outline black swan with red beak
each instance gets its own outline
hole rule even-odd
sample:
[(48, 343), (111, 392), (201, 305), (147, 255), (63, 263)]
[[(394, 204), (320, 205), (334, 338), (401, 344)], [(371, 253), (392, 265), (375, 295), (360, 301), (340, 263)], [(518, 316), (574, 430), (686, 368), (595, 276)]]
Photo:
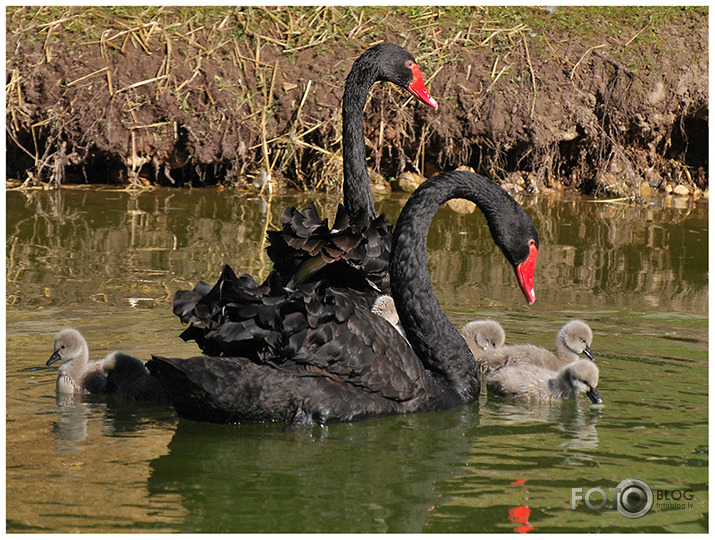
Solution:
[(376, 217), (366, 161), (363, 114), (370, 88), (378, 81), (389, 81), (407, 90), (422, 102), (436, 109), (438, 105), (428, 92), (419, 67), (411, 54), (399, 45), (384, 43), (372, 47), (356, 60), (346, 80), (343, 98), (343, 204), (339, 207), (332, 226), (328, 226), (327, 220), (321, 220), (314, 205), (301, 210), (287, 208), (281, 219), (281, 230), (267, 232), (270, 243), (267, 251), (282, 284), (292, 286), (309, 281), (328, 279), (331, 283), (361, 290), (368, 286), (378, 291), (369, 297), (374, 299), (379, 291), (389, 292), (389, 252), (392, 240), (391, 228), (383, 216)]
[(321, 280), (284, 288), (275, 270), (261, 286), (246, 275), (237, 277), (227, 265), (216, 286), (202, 292), (191, 313), (193, 336), (208, 355), (185, 359), (172, 359), (155, 356), (146, 364), (152, 375), (161, 381), (180, 417), (225, 423), (278, 421), (301, 425), (355, 420), (386, 415), (448, 408), (479, 399), (480, 374), (469, 347), (442, 310), (434, 294), (427, 266), (426, 241), (430, 223), (439, 206), (453, 198), (466, 198), (476, 203), (486, 218), (491, 235), (514, 270), (528, 304), (534, 302), (533, 275), (539, 238), (534, 224), (521, 206), (493, 181), (473, 173), (455, 171), (442, 174), (424, 183), (409, 199), (400, 216), (395, 229), (390, 259), (391, 289), (407, 339), (403, 339), (390, 323), (372, 312), (362, 293)]
[[(300, 210), (288, 206), (281, 218), (281, 230), (268, 232), (269, 245), (267, 251), (274, 264), (273, 285), (294, 287), (300, 284), (326, 279), (333, 285), (354, 289), (369, 304), (381, 294), (389, 292), (389, 255), (392, 242), (392, 231), (383, 214), (376, 218), (367, 169), (364, 136), (363, 111), (370, 88), (376, 81), (388, 81), (406, 89), (421, 101), (437, 109), (437, 103), (429, 94), (416, 61), (410, 53), (398, 45), (383, 43), (369, 49), (355, 61), (346, 81), (343, 99), (343, 131), (344, 205), (339, 206), (333, 225), (329, 227), (327, 219), (321, 220), (314, 205)], [(201, 316), (195, 312), (196, 305), (211, 288), (208, 284), (201, 282), (191, 291), (180, 290), (174, 295), (173, 312), (185, 323), (200, 322)], [(191, 328), (181, 336), (185, 339), (196, 339), (195, 328)], [(241, 279), (251, 287), (257, 286), (251, 277), (245, 276)]]

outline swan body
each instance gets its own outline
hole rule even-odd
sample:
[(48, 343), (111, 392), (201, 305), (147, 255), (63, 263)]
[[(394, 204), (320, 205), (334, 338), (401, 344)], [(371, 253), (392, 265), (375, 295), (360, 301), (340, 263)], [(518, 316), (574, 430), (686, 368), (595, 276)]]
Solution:
[(487, 371), (491, 371), (505, 365), (524, 365), (528, 364), (542, 367), (552, 370), (557, 370), (579, 359), (582, 353), (591, 360), (595, 360), (590, 348), (593, 336), (591, 329), (585, 322), (575, 319), (564, 324), (557, 334), (555, 342), (555, 348), (556, 354), (544, 348), (529, 344), (523, 344), (503, 346), (482, 356), (487, 364)]
[(535, 401), (557, 401), (575, 399), (579, 392), (584, 392), (595, 405), (603, 402), (596, 389), (599, 377), (599, 371), (596, 365), (588, 360), (578, 360), (562, 367), (557, 372), (534, 364), (511, 365), (507, 364), (488, 374), (486, 378), (487, 389), (498, 396)]
[(391, 324), (371, 311), (372, 302), (367, 302), (360, 292), (331, 284), (325, 280), (284, 287), (274, 272), (260, 285), (247, 275), (236, 276), (227, 265), (214, 288), (191, 291), (198, 299), (185, 316), (192, 323), (184, 337), (195, 339), (206, 355), (183, 360), (155, 356), (146, 364), (150, 372), (162, 382), (180, 416), (218, 422), (283, 421), (296, 424), (325, 423), (386, 415), (447, 408), (479, 398), (480, 375), (469, 348), (440, 307), (431, 286), (426, 261), (426, 240), (430, 222), (440, 205), (452, 198), (469, 198), (485, 213), (493, 238), (513, 268), (528, 302), (533, 302), (533, 272), (539, 237), (529, 216), (504, 190), (487, 178), (472, 173), (452, 171), (425, 182), (409, 199), (396, 225), (390, 261), (391, 290), (407, 339), (403, 339)]
[(54, 352), (45, 364), (49, 366), (61, 360), (56, 386), (57, 394), (115, 394), (123, 398), (161, 403), (169, 403), (168, 395), (157, 380), (151, 376), (144, 363), (139, 359), (118, 351), (113, 352), (98, 362), (90, 362), (87, 342), (80, 332), (71, 328), (59, 330), (54, 342)]

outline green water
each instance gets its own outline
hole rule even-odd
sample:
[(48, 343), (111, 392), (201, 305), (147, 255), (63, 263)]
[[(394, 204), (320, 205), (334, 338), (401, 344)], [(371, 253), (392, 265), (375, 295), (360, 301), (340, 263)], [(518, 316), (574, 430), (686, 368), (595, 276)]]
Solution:
[[(71, 325), (85, 333), (95, 360), (117, 348), (146, 359), (153, 353), (190, 356), (198, 350), (177, 338), (183, 327), (171, 313), (171, 298), (175, 289), (191, 287), (197, 279), (215, 280), (224, 261), (261, 279), (271, 268), (261, 243), (266, 228), (275, 227), (285, 204), (302, 205), (316, 197), (280, 197), (265, 201), (209, 190), (159, 190), (138, 194), (106, 190), (7, 192), (6, 302), (6, 512), (8, 532), (510, 532), (625, 531), (688, 532), (707, 531), (708, 509), (708, 283), (707, 202), (664, 199), (642, 206), (597, 203), (578, 197), (527, 199), (522, 202), (539, 228), (541, 245), (536, 271), (536, 304), (527, 308), (508, 265), (493, 247), (481, 215), (440, 210), (429, 234), (429, 262), (436, 294), (457, 327), (475, 318), (493, 317), (505, 327), (508, 343), (528, 342), (551, 348), (558, 328), (573, 316), (586, 320), (594, 330), (593, 350), (602, 375), (598, 386), (605, 404), (593, 408), (586, 399), (547, 406), (525, 405), (482, 396), (480, 403), (445, 411), (294, 430), (278, 425), (221, 426), (179, 420), (170, 408), (143, 405), (100, 396), (85, 396), (71, 403), (56, 403), (54, 386), (57, 370), (45, 367), (57, 329)], [(646, 481), (657, 495), (687, 494), (676, 509), (661, 497), (646, 516), (632, 520), (613, 509), (610, 490), (629, 477)], [(572, 510), (572, 491), (597, 488), (610, 495), (605, 509), (592, 510), (579, 500)], [(394, 223), (405, 198), (393, 197), (376, 203)], [(321, 215), (334, 216), (337, 198), (317, 197)]]

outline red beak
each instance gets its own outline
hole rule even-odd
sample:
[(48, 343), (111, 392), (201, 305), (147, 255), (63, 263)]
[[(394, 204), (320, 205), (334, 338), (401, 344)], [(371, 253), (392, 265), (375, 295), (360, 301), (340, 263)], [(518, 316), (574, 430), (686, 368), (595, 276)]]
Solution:
[(538, 251), (535, 245), (531, 245), (530, 249), (530, 253), (527, 259), (516, 267), (516, 274), (519, 285), (529, 305), (533, 304), (535, 300), (534, 285), (534, 269)]
[(423, 80), (419, 66), (415, 63), (413, 63), (412, 71), (413, 73), (413, 81), (408, 87), (408, 91), (424, 103), (432, 107), (436, 110), (438, 109), (438, 105), (435, 99), (431, 97)]

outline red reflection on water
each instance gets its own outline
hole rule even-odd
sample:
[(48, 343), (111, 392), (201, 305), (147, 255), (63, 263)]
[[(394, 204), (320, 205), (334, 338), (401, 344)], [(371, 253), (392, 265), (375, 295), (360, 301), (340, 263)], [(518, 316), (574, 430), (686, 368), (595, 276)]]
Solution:
[(513, 529), (518, 533), (527, 533), (535, 528), (528, 523), (530, 515), (530, 508), (525, 505), (524, 506), (514, 507), (509, 509), (509, 520), (513, 522), (522, 524)]

